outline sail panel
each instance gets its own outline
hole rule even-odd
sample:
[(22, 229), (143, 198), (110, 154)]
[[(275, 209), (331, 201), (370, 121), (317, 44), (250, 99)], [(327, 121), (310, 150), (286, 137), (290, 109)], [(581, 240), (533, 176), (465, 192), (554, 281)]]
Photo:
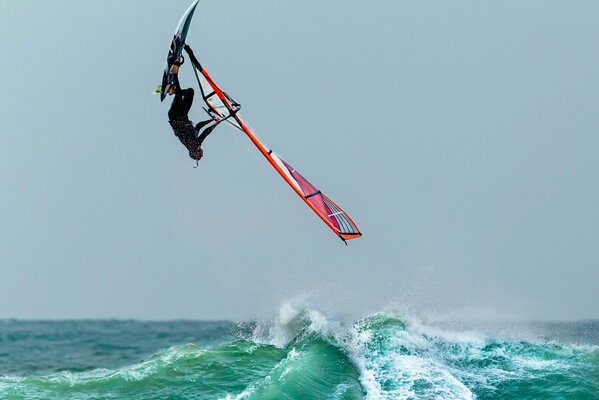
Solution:
[(305, 191), (300, 184), (295, 178), (292, 173), (292, 168), (276, 154), (273, 152), (271, 152), (270, 157), (281, 169), (287, 177), (289, 181), (295, 188), (295, 189), (299, 191), (305, 195)]
[(325, 195), (305, 178), (296, 170), (282, 159), (281, 161), (284, 165), (287, 172), (292, 176), (294, 181), (300, 188), (305, 200), (312, 204), (317, 211), (326, 219), (339, 234), (360, 235), (359, 229), (347, 214), (335, 203), (331, 199)]

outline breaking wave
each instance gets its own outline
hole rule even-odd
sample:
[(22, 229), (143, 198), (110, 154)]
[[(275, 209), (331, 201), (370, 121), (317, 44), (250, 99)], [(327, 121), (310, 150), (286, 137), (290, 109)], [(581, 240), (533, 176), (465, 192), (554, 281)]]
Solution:
[(0, 376), (0, 398), (13, 399), (105, 398), (114, 399), (180, 398), (187, 399), (500, 399), (512, 398), (516, 399), (599, 399), (599, 347), (595, 345), (559, 343), (555, 341), (494, 335), (478, 330), (458, 330), (425, 324), (415, 319), (388, 312), (376, 314), (352, 323), (332, 320), (313, 308), (285, 304), (273, 320), (238, 324), (234, 334), (219, 344), (204, 346), (190, 344), (168, 348), (139, 363), (116, 369), (95, 369), (83, 372), (64, 371), (44, 376)]

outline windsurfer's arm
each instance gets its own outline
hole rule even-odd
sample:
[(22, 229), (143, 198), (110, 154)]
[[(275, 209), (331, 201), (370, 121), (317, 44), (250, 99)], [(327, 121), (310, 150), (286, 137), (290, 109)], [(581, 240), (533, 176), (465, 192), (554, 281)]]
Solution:
[(185, 50), (189, 56), (190, 60), (195, 67), (199, 70), (201, 71), (203, 69), (201, 65), (195, 56), (192, 49), (191, 49), (189, 45), (185, 44), (184, 47)]

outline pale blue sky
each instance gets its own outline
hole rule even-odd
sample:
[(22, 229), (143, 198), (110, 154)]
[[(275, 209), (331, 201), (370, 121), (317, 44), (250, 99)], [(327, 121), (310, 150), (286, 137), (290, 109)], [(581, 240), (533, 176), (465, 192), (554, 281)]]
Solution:
[[(0, 152), (0, 318), (250, 318), (275, 309), (280, 302), (310, 293), (336, 311), (363, 314), (391, 307), (423, 315), (440, 314), (466, 317), (556, 319), (599, 318), (599, 117), (599, 3), (592, 1), (329, 1), (201, 0), (187, 40), (214, 79), (243, 106), (242, 115), (266, 143), (348, 211), (365, 234), (345, 247), (302, 203), (240, 132), (222, 126), (205, 143), (205, 157), (197, 170), (167, 124), (167, 105), (150, 93), (159, 80), (174, 27), (191, 1), (17, 1), (0, 3), (0, 43), (2, 86)], [(183, 85), (194, 83), (186, 67), (181, 76)], [(190, 118), (203, 118), (198, 103)]]

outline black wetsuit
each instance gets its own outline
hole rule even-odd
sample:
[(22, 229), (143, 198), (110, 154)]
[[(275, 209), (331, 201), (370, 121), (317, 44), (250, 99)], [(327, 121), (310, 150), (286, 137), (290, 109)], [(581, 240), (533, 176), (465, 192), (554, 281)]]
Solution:
[[(205, 138), (213, 131), (217, 124), (212, 125), (205, 128), (203, 133), (200, 134), (201, 130), (206, 126), (215, 121), (211, 119), (197, 123), (199, 124), (194, 125), (188, 116), (190, 110), (193, 103), (194, 93), (193, 88), (181, 89), (179, 83), (177, 75), (175, 75), (174, 80), (171, 84), (175, 86), (175, 90), (174, 98), (168, 113), (169, 121), (174, 133), (189, 152), (190, 157), (195, 159), (194, 154), (200, 147)], [(190, 56), (191, 60), (197, 68), (201, 69), (201, 67), (191, 50), (186, 48)]]

